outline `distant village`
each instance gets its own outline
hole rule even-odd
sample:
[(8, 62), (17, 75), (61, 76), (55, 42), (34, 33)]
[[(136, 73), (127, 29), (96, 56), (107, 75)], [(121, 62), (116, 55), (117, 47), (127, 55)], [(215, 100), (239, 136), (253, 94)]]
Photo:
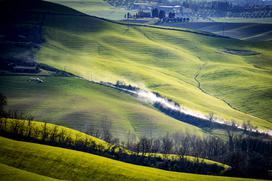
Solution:
[(180, 6), (160, 6), (151, 9), (147, 9), (141, 8), (138, 12), (134, 14), (128, 13), (124, 15), (124, 19), (131, 19), (152, 18), (157, 18), (162, 22), (189, 22), (190, 20), (189, 16), (185, 14), (181, 14), (180, 10)]
[(134, 0), (108, 0), (108, 4), (109, 3), (114, 6), (127, 8), (125, 9), (136, 11), (136, 13), (129, 12), (124, 15), (124, 19), (157, 18), (161, 21), (174, 22), (187, 22), (197, 18), (207, 19), (215, 17), (227, 17), (250, 18), (272, 18), (272, 0), (261, 1), (263, 0), (252, 0), (222, 1), (217, 0), (213, 1), (193, 1), (189, 0), (183, 1), (178, 1), (156, 0), (148, 1), (144, 0), (140, 1)]

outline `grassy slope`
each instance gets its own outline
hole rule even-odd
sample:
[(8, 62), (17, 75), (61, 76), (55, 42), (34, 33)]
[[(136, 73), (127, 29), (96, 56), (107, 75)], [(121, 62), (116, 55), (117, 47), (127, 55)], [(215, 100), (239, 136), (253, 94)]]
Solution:
[[(47, 123), (46, 126), (47, 131), (50, 135), (55, 128), (57, 130), (57, 134), (64, 132), (65, 136), (70, 138), (70, 140), (74, 141), (78, 140), (76, 141), (82, 140), (80, 141), (88, 140), (89, 142), (93, 142), (102, 150), (107, 151), (105, 150), (109, 150), (116, 145), (111, 144), (93, 136), (84, 133), (79, 131), (62, 126), (57, 125), (55, 124)], [(6, 132), (10, 132), (12, 128), (12, 125), (18, 124), (25, 128), (24, 130), (26, 131), (28, 126), (28, 121), (22, 120), (10, 119), (0, 118), (6, 121), (6, 126), (5, 130)], [(202, 158), (198, 158), (199, 160), (204, 162), (207, 164), (211, 165), (215, 164), (220, 167), (222, 167), (225, 171), (229, 169), (231, 167), (227, 165), (222, 163)], [(174, 159), (179, 159), (179, 156), (174, 154), (167, 154), (167, 155), (159, 153), (149, 153), (150, 155), (151, 156), (163, 158)], [(31, 125), (33, 130), (37, 130), (39, 132), (43, 132), (44, 122), (32, 121), (31, 120)], [(125, 153), (130, 154), (137, 154), (132, 151), (121, 147), (117, 147), (125, 152)], [(195, 162), (196, 158), (192, 156), (185, 156), (185, 157), (188, 161)], [(41, 140), (41, 134), (37, 135), (32, 135), (29, 136), (36, 139)], [(26, 132), (23, 134), (25, 135), (28, 133)], [(117, 148), (116, 151), (118, 150)]]
[(203, 31), (226, 36), (231, 37), (236, 39), (254, 41), (260, 42), (261, 41), (271, 41), (272, 39), (272, 27), (271, 23), (267, 23), (249, 22), (237, 22), (233, 21), (235, 22), (203, 22), (181, 23), (165, 23), (160, 25), (164, 26), (177, 27), (181, 28), (185, 28)]
[(210, 176), (191, 174), (172, 172), (146, 167), (125, 163), (102, 157), (82, 152), (48, 146), (11, 140), (6, 138), (0, 137), (0, 163), (16, 167), (27, 171), (60, 179), (93, 180), (136, 180), (196, 180), (200, 181), (209, 180), (249, 180), (251, 179), (246, 179), (222, 177)]
[[(86, 139), (90, 141), (88, 142), (93, 142), (97, 145), (99, 145), (102, 150), (106, 150), (111, 148), (110, 147), (113, 145), (105, 141), (95, 137), (79, 131), (62, 126), (50, 123), (48, 123), (45, 125), (49, 135), (55, 128), (57, 129), (56, 133), (59, 134), (62, 132), (64, 132), (66, 137), (68, 137), (69, 136), (71, 140), (84, 140)], [(22, 129), (25, 130), (24, 134), (28, 134), (26, 133), (28, 125), (29, 124), (27, 120), (23, 120), (4, 118), (0, 118), (3, 122), (5, 119), (6, 123), (6, 127), (5, 130), (7, 133), (11, 132), (12, 126), (16, 124), (17, 124), (26, 129)], [(45, 122), (33, 121), (31, 121), (31, 124), (32, 130), (37, 130), (38, 132), (42, 132), (44, 125)], [(41, 134), (37, 135), (30, 135), (31, 138), (35, 138), (36, 139), (41, 140)]]
[(55, 179), (48, 177), (36, 174), (37, 173), (30, 172), (23, 170), (19, 169), (3, 164), (0, 163), (0, 180), (3, 181), (57, 181), (57, 179)]
[[(71, 72), (89, 79), (111, 81), (122, 80), (157, 91), (188, 107), (206, 113), (213, 112), (218, 116), (228, 119), (234, 119), (240, 123), (249, 120), (254, 124), (264, 129), (272, 128), (271, 105), (271, 70), (271, 51), (270, 42), (256, 44), (230, 39), (215, 38), (186, 32), (164, 30), (142, 27), (129, 27), (111, 23), (91, 17), (53, 16), (47, 16), (44, 29), (44, 35), (47, 41), (38, 54), (39, 61)], [(261, 55), (249, 56), (232, 55), (222, 52), (226, 48), (242, 48), (259, 51)], [(198, 79), (201, 83), (201, 88), (211, 95), (204, 93), (197, 88), (197, 83), (194, 78), (204, 64)], [(224, 99), (234, 107), (242, 111), (234, 110), (220, 99)], [(215, 98), (214, 95), (220, 98)]]
[(114, 136), (126, 141), (129, 132), (137, 136), (152, 136), (156, 137), (163, 136), (168, 132), (179, 132), (193, 134), (200, 136), (206, 135), (201, 129), (181, 122), (173, 119), (153, 109), (149, 106), (141, 103), (133, 97), (119, 91), (82, 80), (74, 78), (52, 77), (39, 77), (45, 81), (41, 84), (30, 81), (30, 76), (0, 76), (0, 92), (8, 97), (8, 104), (11, 108), (31, 113), (37, 119), (62, 125), (81, 131), (86, 132), (91, 128), (102, 129), (102, 120), (106, 119), (112, 123), (112, 132)]
[(50, 2), (58, 3), (75, 9), (79, 11), (83, 12), (87, 14), (108, 19), (116, 20), (120, 20), (124, 18), (124, 15), (128, 12), (133, 12), (131, 11), (123, 9), (125, 8), (120, 8), (114, 7), (102, 0), (57, 0), (47, 0)]
[(244, 23), (263, 23), (272, 24), (272, 18), (212, 18), (212, 20), (214, 20), (216, 22), (229, 22)]

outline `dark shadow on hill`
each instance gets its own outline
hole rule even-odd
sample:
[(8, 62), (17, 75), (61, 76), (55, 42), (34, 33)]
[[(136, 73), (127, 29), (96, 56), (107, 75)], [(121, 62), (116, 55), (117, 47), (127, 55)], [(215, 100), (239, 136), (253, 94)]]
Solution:
[(236, 55), (245, 56), (259, 55), (261, 53), (259, 53), (255, 51), (250, 50), (238, 49), (225, 49), (224, 52), (227, 53)]
[(241, 23), (209, 22), (191, 22), (187, 23), (162, 23), (159, 25), (167, 27), (185, 28), (189, 30), (195, 30), (212, 33), (220, 36), (225, 36), (237, 39), (245, 39), (251, 41), (267, 41), (271, 40), (271, 38), (272, 24), (256, 23)]

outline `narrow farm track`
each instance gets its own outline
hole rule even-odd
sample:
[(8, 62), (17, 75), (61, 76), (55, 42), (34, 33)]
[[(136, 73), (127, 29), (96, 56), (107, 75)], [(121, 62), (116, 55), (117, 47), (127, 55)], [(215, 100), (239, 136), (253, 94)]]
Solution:
[[(45, 12), (49, 12), (43, 27), (44, 43), (36, 54), (37, 62), (66, 71), (86, 79), (109, 82), (123, 81), (134, 86), (150, 89), (163, 95), (189, 109), (198, 110), (201, 114), (206, 115), (211, 112), (225, 120), (235, 120), (241, 125), (244, 121), (249, 120), (255, 125), (265, 130), (270, 129), (271, 123), (264, 120), (270, 118), (269, 110), (270, 104), (268, 97), (270, 77), (269, 73), (256, 70), (251, 71), (252, 65), (269, 68), (269, 50), (268, 45), (255, 45), (233, 39), (220, 38), (212, 36), (202, 36), (201, 32), (189, 33), (182, 29), (173, 31), (168, 28), (150, 27), (115, 21), (110, 21), (82, 14), (77, 11), (57, 5), (51, 4), (51, 11), (44, 11), (45, 4), (37, 4), (37, 8), (27, 8), (29, 13), (35, 10), (35, 20), (29, 19), (29, 23), (40, 23), (40, 19)], [(259, 61), (253, 57), (244, 57), (237, 55), (225, 54), (223, 50), (232, 48), (237, 49), (246, 45), (249, 51), (257, 50), (261, 53), (258, 57)], [(112, 120), (138, 121), (137, 114), (125, 114), (121, 109), (110, 113), (117, 116)], [(82, 111), (71, 115), (67, 113), (61, 114), (65, 120), (71, 119), (78, 115), (82, 115), (82, 122), (86, 118), (90, 122), (94, 121), (85, 115), (98, 110), (85, 111), (82, 107)], [(143, 124), (149, 124), (151, 130), (150, 117), (154, 118), (157, 113), (145, 115), (147, 119)], [(209, 65), (204, 67), (199, 72), (199, 66), (208, 61)], [(122, 128), (127, 129), (128, 123), (123, 123)], [(116, 134), (121, 129), (116, 126)], [(218, 96), (226, 101), (207, 94)], [(236, 107), (243, 112), (237, 111), (232, 107)], [(145, 126), (141, 128), (141, 133), (144, 132)], [(253, 100), (251, 95), (256, 95)], [(201, 57), (201, 61), (196, 57)], [(249, 89), (253, 86), (257, 88)]]
[[(237, 111), (242, 112), (242, 111), (236, 108), (228, 102), (225, 100), (215, 95), (212, 95), (210, 94), (201, 87), (201, 83), (198, 78), (201, 72), (205, 67), (206, 65), (207, 67), (207, 62), (206, 62), (202, 64), (197, 72), (194, 77), (194, 79), (197, 83), (197, 86), (199, 90), (208, 95), (215, 97), (220, 100), (227, 104), (229, 107)], [(200, 60), (200, 57), (199, 58)]]
[(206, 66), (207, 63), (205, 61), (205, 63), (201, 65), (198, 71), (194, 77), (194, 79), (197, 83), (197, 87), (203, 92), (206, 94), (208, 94), (208, 93), (204, 91), (201, 87), (201, 84), (199, 80), (198, 79), (199, 74), (200, 74), (202, 69)]

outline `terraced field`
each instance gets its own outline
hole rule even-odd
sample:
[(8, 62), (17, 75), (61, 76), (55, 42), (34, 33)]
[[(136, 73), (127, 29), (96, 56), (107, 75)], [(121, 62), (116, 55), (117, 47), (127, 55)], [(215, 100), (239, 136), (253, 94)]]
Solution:
[[(44, 180), (47, 177), (38, 176), (37, 174), (59, 179), (68, 180), (72, 179), (81, 180), (106, 180), (114, 178), (116, 180), (193, 180), (202, 181), (207, 180), (216, 181), (218, 180), (223, 181), (231, 180), (236, 181), (253, 180), (255, 179), (248, 179), (212, 176), (192, 174), (173, 172), (141, 166), (125, 163), (87, 153), (49, 146), (19, 141), (16, 141), (2, 137), (0, 137), (0, 166), (1, 170), (0, 179), (11, 180), (15, 179), (17, 175), (10, 175), (10, 173), (23, 174), (24, 177), (19, 176), (20, 180), (27, 178)], [(18, 167), (16, 169), (12, 167)], [(46, 179), (50, 181), (50, 178)]]

